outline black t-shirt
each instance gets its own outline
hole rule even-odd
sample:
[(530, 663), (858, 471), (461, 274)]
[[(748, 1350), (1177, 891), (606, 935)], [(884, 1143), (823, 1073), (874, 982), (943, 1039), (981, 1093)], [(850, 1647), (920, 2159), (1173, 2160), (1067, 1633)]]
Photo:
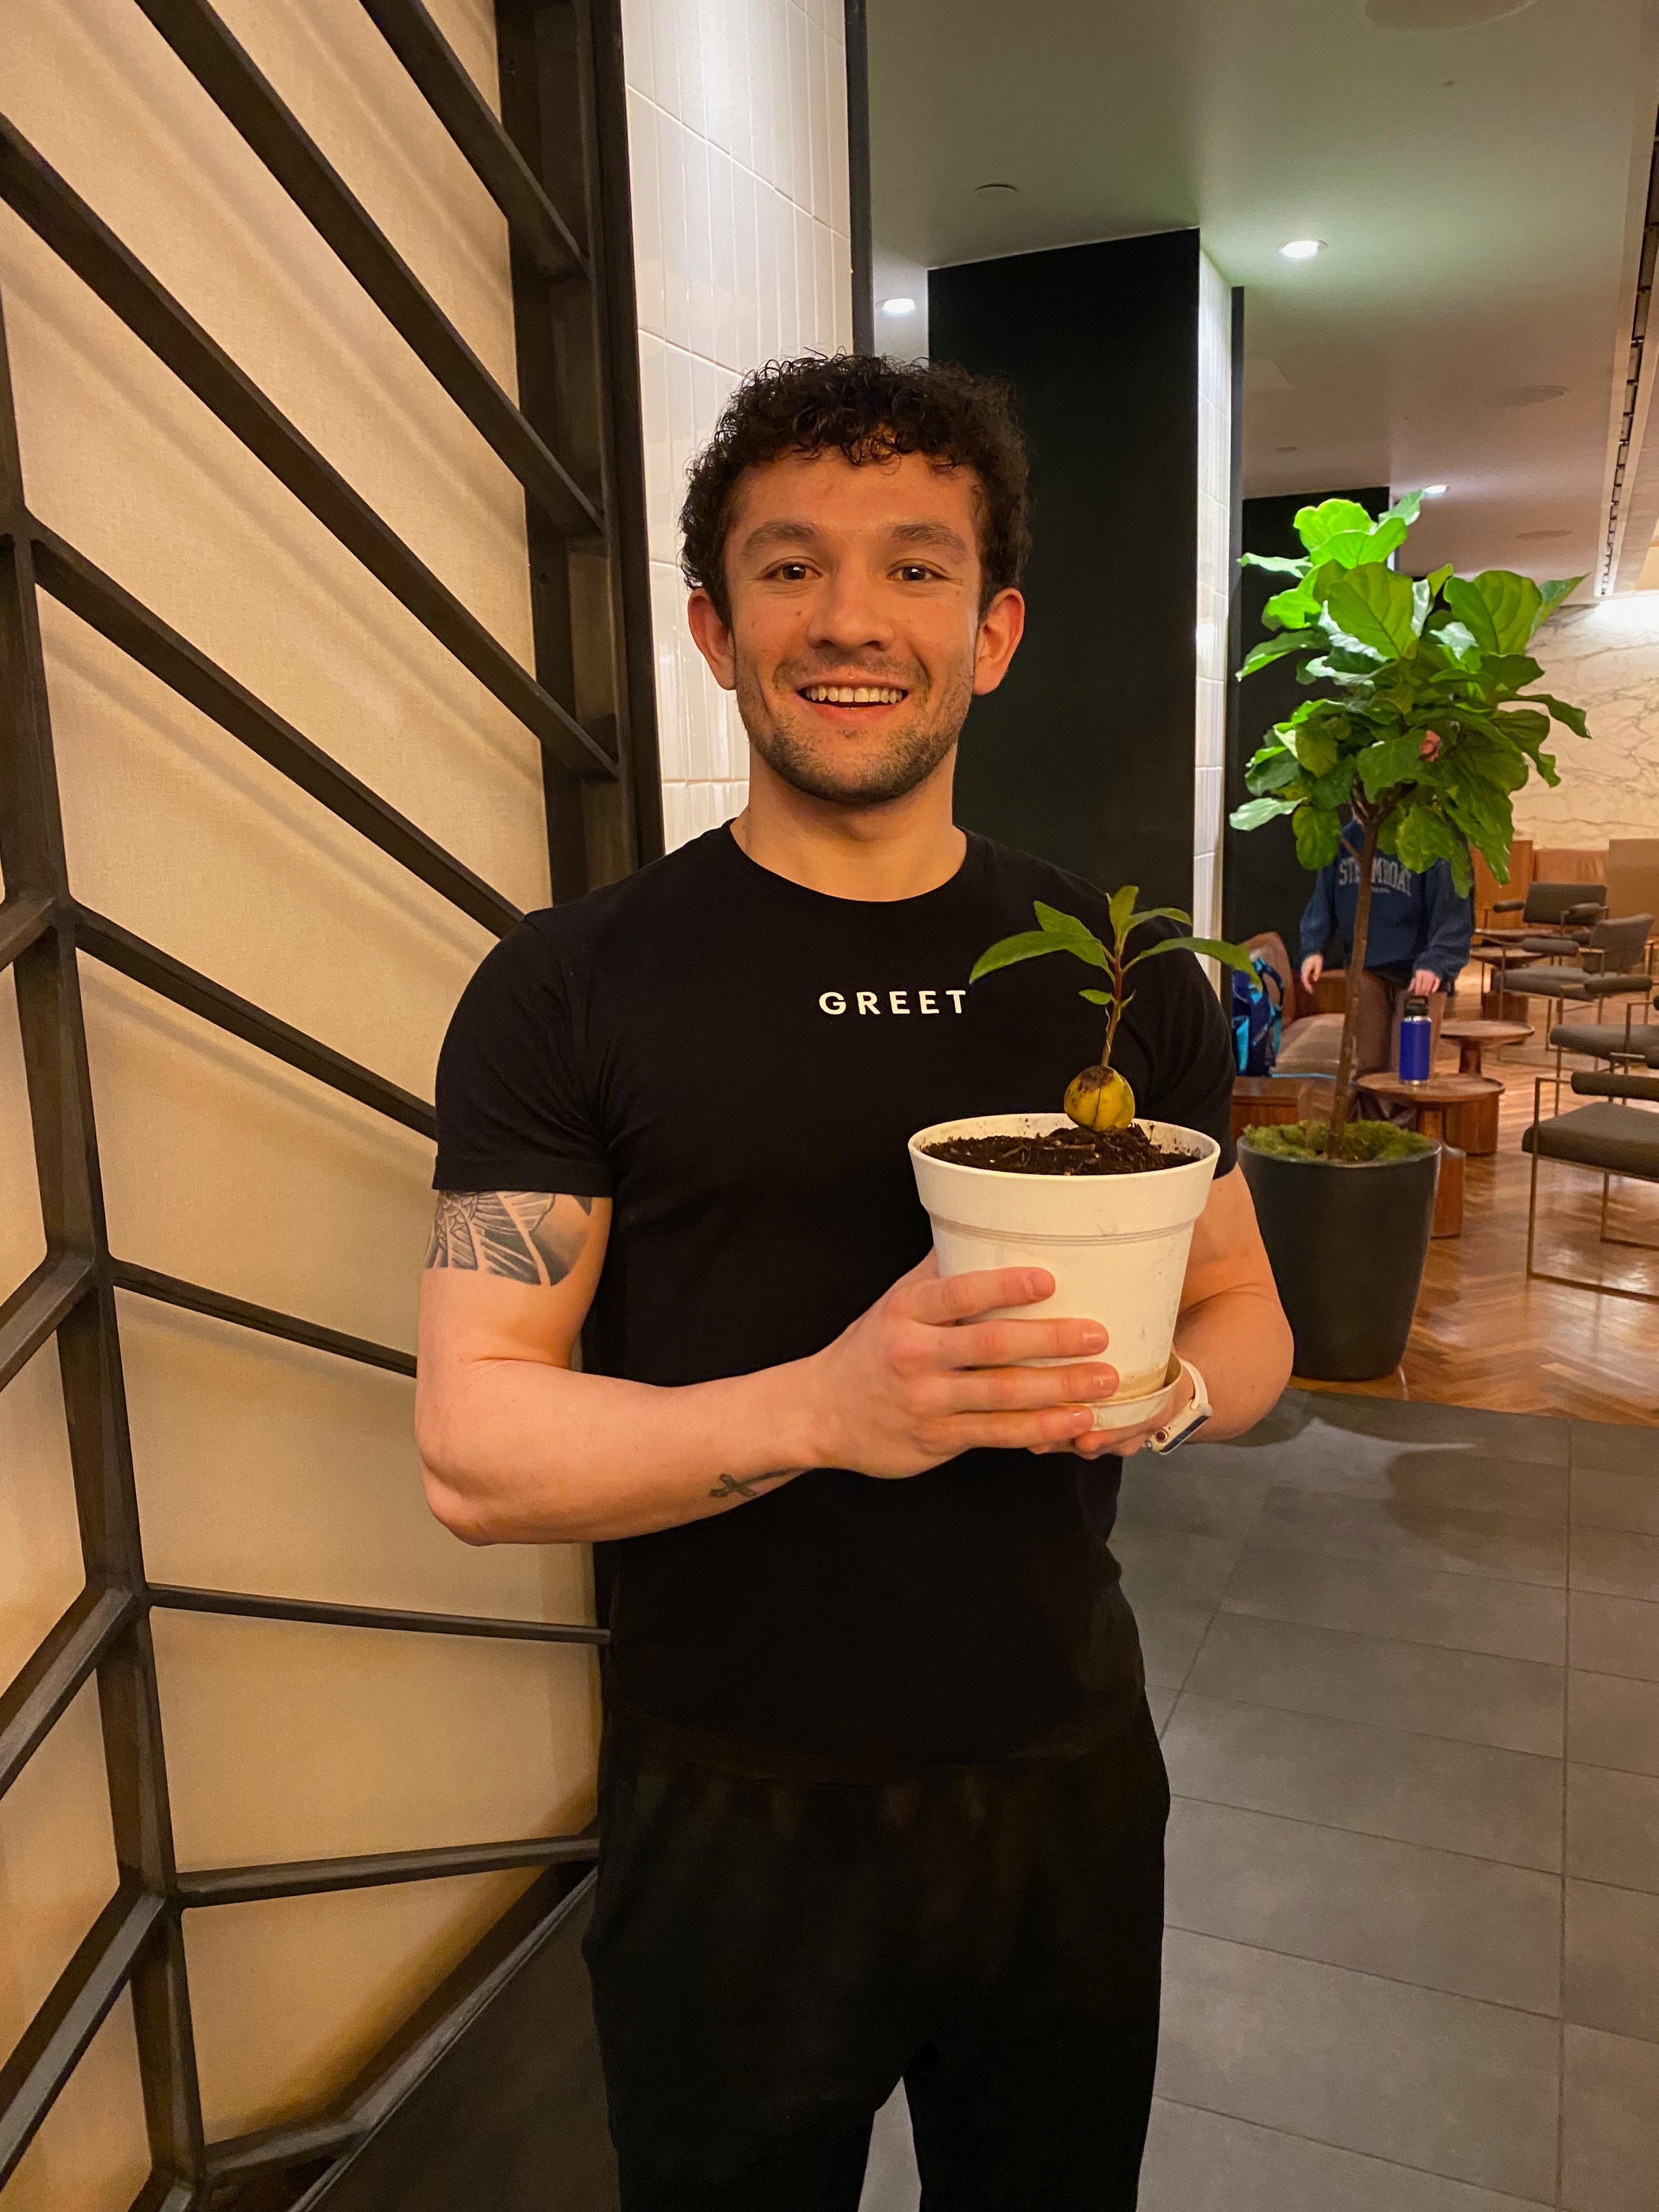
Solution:
[[(583, 1342), (586, 1370), (664, 1386), (762, 1370), (818, 1351), (927, 1253), (931, 1238), (906, 1150), (916, 1129), (952, 1116), (1055, 1108), (1071, 1076), (1099, 1056), (1103, 1016), (1077, 994), (1092, 979), (1061, 954), (967, 985), (973, 960), (998, 937), (1031, 927), (1041, 898), (1107, 932), (1106, 899), (1080, 878), (973, 836), (957, 876), (922, 896), (874, 903), (823, 896), (760, 867), (721, 827), (617, 884), (530, 917), (483, 961), (454, 1015), (438, 1069), (438, 1189), (517, 1188), (613, 1196), (609, 1249)], [(1139, 1643), (1109, 1547), (1121, 1462), (978, 1449), (908, 1480), (816, 1469), (726, 1513), (617, 1544), (610, 1661), (612, 1693), (638, 1717), (763, 1771), (884, 1771), (1073, 1753), (1117, 1725), (1141, 1687)], [(1144, 1114), (1212, 1134), (1231, 1169), (1231, 1040), (1217, 998), (1193, 957), (1176, 953), (1137, 969), (1114, 1054)]]

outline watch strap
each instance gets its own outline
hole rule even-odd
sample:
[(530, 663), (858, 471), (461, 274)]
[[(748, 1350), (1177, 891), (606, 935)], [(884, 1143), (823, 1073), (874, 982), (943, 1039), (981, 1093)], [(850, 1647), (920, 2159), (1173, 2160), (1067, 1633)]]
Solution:
[(1193, 1396), (1181, 1412), (1148, 1440), (1148, 1449), (1158, 1454), (1168, 1453), (1187, 1440), (1211, 1418), (1212, 1410), (1206, 1387), (1200, 1372), (1185, 1358), (1180, 1358), (1180, 1368), (1193, 1382)]

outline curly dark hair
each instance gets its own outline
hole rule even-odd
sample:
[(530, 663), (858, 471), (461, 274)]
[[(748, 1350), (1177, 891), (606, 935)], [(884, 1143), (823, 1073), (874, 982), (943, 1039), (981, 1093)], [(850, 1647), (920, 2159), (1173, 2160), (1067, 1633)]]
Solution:
[(683, 573), (689, 586), (705, 590), (725, 621), (731, 618), (723, 557), (736, 485), (744, 471), (791, 453), (837, 450), (855, 465), (915, 452), (943, 465), (968, 467), (979, 480), (978, 531), (982, 604), (1019, 580), (1030, 547), (1029, 456), (1012, 388), (1004, 380), (975, 374), (949, 362), (903, 362), (874, 356), (842, 354), (771, 362), (748, 374), (732, 394), (710, 441), (691, 465), (681, 517)]

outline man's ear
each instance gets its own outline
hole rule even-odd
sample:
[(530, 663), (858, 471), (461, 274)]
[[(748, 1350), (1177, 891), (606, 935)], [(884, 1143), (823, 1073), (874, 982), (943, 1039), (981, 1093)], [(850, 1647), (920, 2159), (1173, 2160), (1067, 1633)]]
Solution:
[(989, 694), (1000, 685), (1024, 633), (1026, 605), (1020, 592), (1007, 587), (996, 594), (981, 617), (976, 639), (973, 690), (975, 695)]
[(688, 602), (687, 618), (693, 638), (720, 686), (728, 691), (735, 690), (736, 678), (734, 642), (732, 629), (719, 611), (707, 591), (700, 587), (692, 592)]

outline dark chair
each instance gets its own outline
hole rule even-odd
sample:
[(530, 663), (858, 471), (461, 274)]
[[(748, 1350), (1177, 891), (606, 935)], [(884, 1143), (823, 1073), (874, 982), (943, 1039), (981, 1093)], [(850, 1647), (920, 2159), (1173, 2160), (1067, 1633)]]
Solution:
[[(1573, 963), (1539, 964), (1508, 969), (1502, 979), (1505, 995), (1543, 997), (1553, 1002), (1550, 1034), (1565, 1025), (1565, 1004), (1647, 995), (1652, 990), (1652, 977), (1646, 966), (1648, 935), (1654, 918), (1650, 914), (1598, 921)], [(1560, 1050), (1558, 1047), (1555, 1099), (1559, 1106), (1561, 1071)]]
[(1526, 1268), (1528, 1277), (1572, 1287), (1582, 1287), (1659, 1304), (1659, 1294), (1540, 1270), (1534, 1265), (1539, 1160), (1544, 1158), (1600, 1171), (1603, 1183), (1599, 1229), (1600, 1242), (1659, 1253), (1659, 1245), (1608, 1234), (1609, 1181), (1615, 1175), (1659, 1185), (1659, 1114), (1646, 1112), (1636, 1101), (1659, 1103), (1659, 1074), (1577, 1073), (1571, 1077), (1573, 1092), (1604, 1102), (1541, 1118), (1541, 1092), (1548, 1076), (1535, 1078), (1534, 1121), (1522, 1136), (1522, 1146), (1532, 1156)]
[[(1646, 1016), (1641, 1023), (1635, 1022), (1635, 994), (1624, 997), (1625, 1017), (1623, 1022), (1563, 1022), (1550, 1030), (1548, 1042), (1557, 1049), (1558, 1080), (1560, 1070), (1560, 1055), (1564, 1051), (1578, 1054), (1614, 1066), (1659, 1068), (1659, 1025)], [(1659, 1008), (1659, 995), (1652, 1002)]]
[(1490, 912), (1519, 914), (1520, 922), (1480, 932), (1480, 937), (1503, 940), (1544, 927), (1559, 933), (1591, 927), (1606, 911), (1606, 887), (1578, 882), (1534, 882), (1524, 898), (1494, 902)]

